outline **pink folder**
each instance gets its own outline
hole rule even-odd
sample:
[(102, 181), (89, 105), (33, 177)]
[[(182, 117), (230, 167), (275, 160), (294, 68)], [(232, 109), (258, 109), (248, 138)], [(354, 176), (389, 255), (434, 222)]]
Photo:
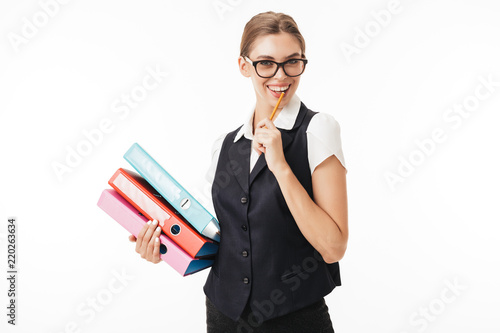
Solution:
[(148, 219), (158, 219), (159, 225), (167, 236), (184, 250), (192, 257), (197, 258), (214, 256), (218, 249), (218, 244), (209, 239), (202, 236), (194, 229), (187, 222), (145, 179), (135, 172), (125, 169), (119, 168), (114, 174), (108, 182), (119, 194), (129, 202)]
[[(97, 205), (132, 234), (137, 237), (143, 226), (149, 220), (145, 217), (116, 191), (111, 189), (105, 189), (102, 193)], [(162, 233), (160, 236), (160, 244), (161, 242), (160, 255), (161, 259), (167, 263), (183, 276), (186, 276), (197, 272), (209, 267), (213, 264), (213, 260), (205, 259), (194, 259), (170, 239)]]

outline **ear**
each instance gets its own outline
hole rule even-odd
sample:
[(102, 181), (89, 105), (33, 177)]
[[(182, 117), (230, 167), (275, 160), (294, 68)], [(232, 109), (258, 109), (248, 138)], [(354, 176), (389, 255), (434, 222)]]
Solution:
[(238, 63), (240, 71), (241, 74), (246, 77), (250, 77), (251, 75), (250, 76), (251, 65), (243, 58), (245, 57), (240, 56), (238, 59)]

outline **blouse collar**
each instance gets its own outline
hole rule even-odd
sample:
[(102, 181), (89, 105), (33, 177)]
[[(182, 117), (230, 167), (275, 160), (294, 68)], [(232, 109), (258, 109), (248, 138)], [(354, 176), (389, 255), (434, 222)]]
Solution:
[[(292, 129), (294, 125), (301, 106), (301, 100), (295, 93), (291, 99), (289, 103), (283, 108), (274, 121), (274, 125), (278, 128), (288, 130)], [(243, 135), (246, 139), (253, 140), (253, 118), (256, 105), (255, 102), (252, 108), (247, 117), (245, 122), (236, 135), (233, 142), (237, 142)]]

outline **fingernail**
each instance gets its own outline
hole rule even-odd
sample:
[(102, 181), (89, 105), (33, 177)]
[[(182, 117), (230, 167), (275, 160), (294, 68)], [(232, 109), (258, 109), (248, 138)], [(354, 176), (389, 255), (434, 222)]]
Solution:
[(151, 224), (151, 220), (150, 219), (147, 223), (149, 226)]
[(159, 242), (159, 238), (157, 237), (156, 236), (155, 242)]
[(161, 231), (161, 228), (158, 226), (155, 231), (157, 232)]
[(153, 221), (154, 226), (155, 225), (159, 223), (158, 222), (155, 218)]

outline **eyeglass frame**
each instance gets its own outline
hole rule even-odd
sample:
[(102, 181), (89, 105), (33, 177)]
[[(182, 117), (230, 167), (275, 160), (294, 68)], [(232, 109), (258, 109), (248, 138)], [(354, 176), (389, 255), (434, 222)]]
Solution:
[[(283, 72), (289, 77), (297, 77), (303, 74), (305, 70), (308, 60), (306, 59), (297, 59), (299, 58), (290, 59), (284, 62), (279, 63), (275, 61), (269, 60), (263, 60), (253, 61), (246, 56), (244, 58), (253, 65), (258, 76), (262, 78), (271, 78), (275, 76), (278, 71), (279, 71), (280, 67), (283, 68)], [(293, 60), (295, 60), (302, 61), (304, 65), (304, 69), (303, 70), (300, 74), (293, 76), (288, 75), (288, 73), (286, 73), (284, 65)], [(270, 62), (276, 64), (277, 66), (276, 70), (273, 75), (269, 76), (263, 76), (258, 73), (257, 69), (257, 65), (262, 62)]]

